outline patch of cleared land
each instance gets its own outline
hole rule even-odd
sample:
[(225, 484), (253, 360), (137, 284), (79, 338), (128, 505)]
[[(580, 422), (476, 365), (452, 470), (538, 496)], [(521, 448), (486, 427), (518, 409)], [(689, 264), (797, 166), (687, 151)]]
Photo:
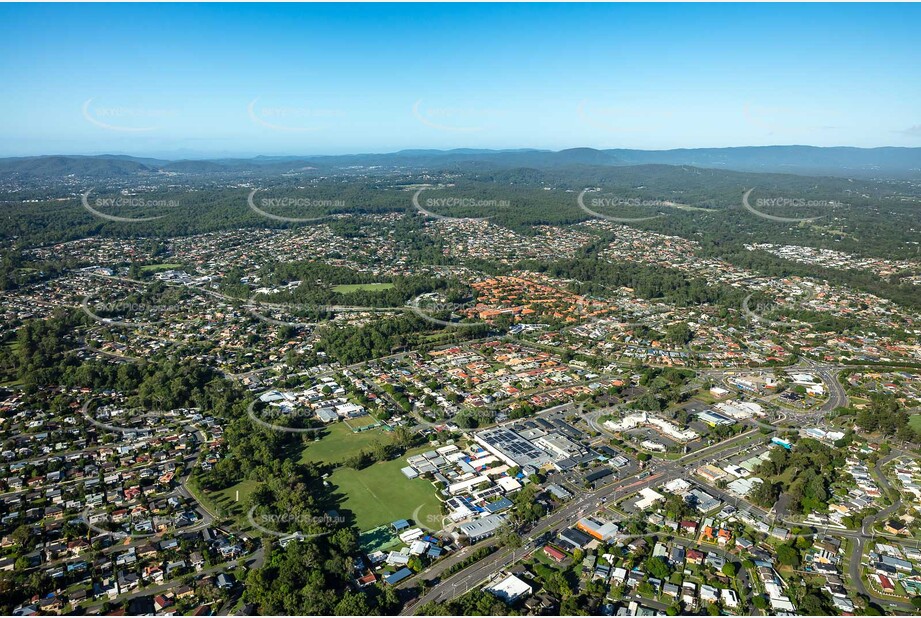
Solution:
[(913, 414), (909, 419), (909, 425), (913, 430), (917, 432), (921, 432), (921, 414)]
[(168, 270), (172, 270), (180, 268), (184, 265), (180, 264), (152, 264), (140, 267), (142, 272), (156, 272)]
[(390, 283), (368, 283), (366, 284), (346, 284), (333, 286), (332, 290), (337, 293), (344, 294), (359, 291), (383, 291), (394, 287), (394, 284)]
[(332, 424), (324, 431), (325, 435), (319, 441), (312, 441), (307, 444), (300, 459), (301, 462), (333, 463), (340, 463), (364, 450), (368, 450), (373, 443), (377, 441), (387, 444), (391, 442), (391, 437), (389, 433), (380, 428), (372, 429), (356, 433), (351, 430), (348, 425), (340, 421)]

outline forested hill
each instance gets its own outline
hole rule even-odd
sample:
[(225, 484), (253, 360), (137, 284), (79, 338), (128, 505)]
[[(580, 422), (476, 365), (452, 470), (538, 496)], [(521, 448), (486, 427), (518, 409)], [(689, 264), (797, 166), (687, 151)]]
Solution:
[(168, 173), (205, 175), (242, 173), (260, 175), (281, 174), (307, 170), (330, 171), (346, 168), (411, 169), (446, 169), (454, 167), (467, 168), (481, 166), (497, 169), (524, 167), (543, 169), (578, 166), (626, 166), (658, 164), (742, 171), (866, 178), (921, 178), (921, 148), (888, 147), (867, 149), (846, 147), (766, 146), (756, 147), (685, 149), (655, 151), (620, 149), (600, 150), (589, 148), (576, 148), (559, 151), (539, 150), (406, 150), (394, 153), (323, 156), (300, 156), (167, 160), (114, 155), (82, 156), (59, 155), (0, 159), (0, 179), (48, 179), (67, 176), (110, 178)]

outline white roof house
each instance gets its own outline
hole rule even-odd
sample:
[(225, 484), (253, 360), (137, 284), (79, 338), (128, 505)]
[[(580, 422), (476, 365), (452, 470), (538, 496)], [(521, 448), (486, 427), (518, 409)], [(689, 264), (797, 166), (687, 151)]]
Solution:
[(736, 608), (739, 606), (739, 602), (738, 597), (734, 590), (727, 588), (725, 588), (720, 591), (722, 601), (725, 606), (729, 608)]
[(636, 503), (636, 507), (641, 510), (643, 510), (664, 499), (664, 496), (649, 488), (644, 488), (639, 493), (641, 497)]
[(517, 600), (532, 593), (531, 586), (514, 575), (509, 575), (500, 581), (484, 589), (507, 603), (512, 603)]

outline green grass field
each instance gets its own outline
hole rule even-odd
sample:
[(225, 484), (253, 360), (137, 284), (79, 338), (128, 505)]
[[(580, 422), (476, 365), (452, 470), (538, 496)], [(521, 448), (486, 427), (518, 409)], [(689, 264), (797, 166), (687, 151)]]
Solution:
[[(12, 378), (12, 374), (8, 376), (3, 376), (0, 380), (0, 387), (13, 388), (17, 388), (22, 386), (25, 384), (20, 380), (16, 380), (2, 381), (7, 377)], [(21, 346), (19, 342), (15, 339), (6, 344), (6, 347), (9, 354), (13, 356), (17, 355)]]
[[(440, 503), (430, 482), (422, 479), (408, 480), (399, 470), (406, 465), (405, 456), (391, 461), (375, 464), (362, 470), (339, 468), (329, 479), (337, 491), (347, 495), (340, 508), (351, 511), (355, 515), (358, 528), (364, 531), (401, 519), (416, 519), (429, 528), (438, 529), (441, 516)], [(413, 516), (418, 508), (418, 516)], [(421, 449), (409, 453), (421, 452)]]
[(369, 283), (367, 284), (346, 284), (333, 286), (332, 290), (337, 293), (344, 294), (359, 291), (383, 291), (394, 287), (394, 284), (390, 283)]
[(254, 490), (260, 483), (254, 480), (245, 480), (218, 492), (213, 492), (212, 496), (218, 501), (229, 503), (236, 503), (237, 492), (239, 492), (239, 504), (245, 504)]
[(173, 270), (179, 268), (183, 266), (182, 264), (152, 264), (140, 267), (142, 272), (156, 272), (168, 270)]
[(909, 417), (909, 425), (913, 430), (917, 432), (921, 432), (921, 414), (915, 414)]
[(326, 434), (318, 441), (312, 441), (305, 448), (299, 461), (304, 462), (339, 463), (367, 448), (376, 441), (380, 441), (385, 444), (391, 441), (390, 434), (382, 429), (378, 428), (355, 433), (344, 422), (337, 422), (329, 426)]
[(370, 415), (366, 415), (360, 417), (348, 419), (343, 419), (342, 424), (343, 424), (354, 430), (374, 425), (379, 421)]
[[(250, 527), (246, 517), (245, 507), (252, 492), (261, 484), (256, 480), (245, 480), (222, 490), (206, 493), (202, 490), (193, 491), (193, 495), (212, 511), (221, 517), (229, 517), (235, 520), (244, 530)], [(235, 499), (239, 491), (239, 502)]]
[[(343, 467), (337, 469), (328, 479), (336, 492), (345, 496), (339, 508), (353, 512), (360, 531), (366, 531), (402, 518), (414, 519), (414, 512), (422, 524), (433, 529), (440, 528), (441, 508), (432, 483), (421, 479), (409, 480), (399, 470), (406, 465), (406, 457), (426, 450), (430, 447), (420, 447), (388, 462), (374, 464), (362, 470)], [(300, 461), (340, 462), (368, 447), (377, 440), (387, 441), (391, 439), (389, 433), (378, 428), (354, 434), (344, 423), (336, 423), (329, 427), (329, 433), (316, 442), (311, 442), (304, 450)], [(222, 490), (201, 496), (205, 503), (222, 515), (232, 517), (244, 528), (249, 528), (244, 508), (250, 496), (260, 483), (254, 480), (246, 480)], [(239, 490), (239, 502), (235, 501)]]

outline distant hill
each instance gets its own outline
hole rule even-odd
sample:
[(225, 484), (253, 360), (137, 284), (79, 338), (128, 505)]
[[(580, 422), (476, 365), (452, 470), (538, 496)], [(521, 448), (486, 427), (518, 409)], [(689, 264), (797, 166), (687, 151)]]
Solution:
[(68, 156), (55, 155), (44, 156), (0, 159), (0, 175), (7, 176), (15, 175), (24, 178), (57, 178), (73, 175), (84, 177), (125, 177), (142, 174), (148, 174), (156, 170), (159, 165), (168, 162), (157, 162), (129, 157), (104, 155), (100, 156)]
[(826, 173), (830, 175), (921, 174), (921, 148), (886, 147), (869, 149), (846, 147), (779, 146), (753, 147), (686, 149), (658, 151), (628, 150), (605, 150), (628, 165), (652, 163), (763, 172), (778, 172), (804, 174)]
[(188, 159), (172, 161), (121, 155), (71, 156), (59, 155), (0, 159), (0, 178), (45, 179), (75, 176), (86, 178), (120, 178), (166, 172), (194, 175), (245, 173), (259, 175), (270, 175), (313, 170), (324, 172), (353, 168), (380, 167), (390, 169), (503, 169), (524, 168), (547, 169), (578, 166), (607, 167), (611, 166), (668, 165), (750, 172), (868, 178), (872, 177), (921, 178), (921, 148), (888, 147), (867, 149), (847, 147), (767, 146), (757, 147), (682, 149), (660, 151), (578, 148), (557, 151), (525, 149), (513, 150), (458, 149), (454, 150), (406, 150), (392, 153), (302, 157), (264, 156), (249, 158)]

